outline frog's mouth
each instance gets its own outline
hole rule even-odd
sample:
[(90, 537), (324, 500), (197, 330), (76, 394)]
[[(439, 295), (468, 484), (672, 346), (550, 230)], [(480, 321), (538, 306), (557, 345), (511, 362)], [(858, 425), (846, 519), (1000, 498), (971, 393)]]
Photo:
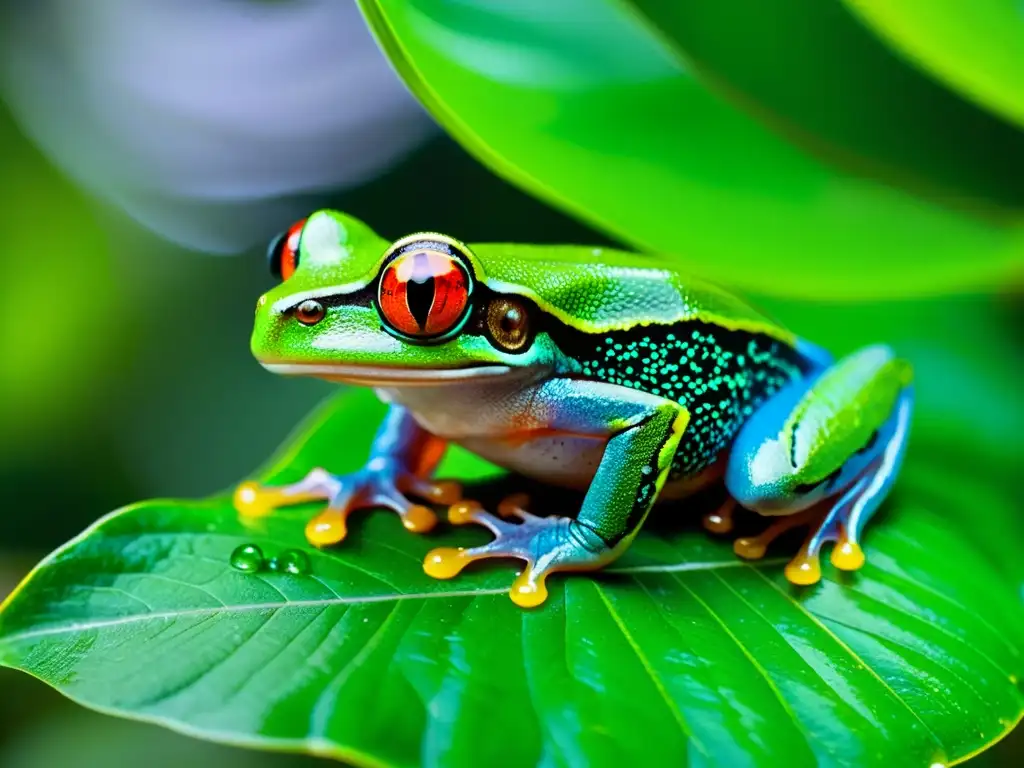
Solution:
[(433, 386), (504, 379), (516, 374), (523, 375), (534, 375), (538, 371), (533, 367), (515, 368), (510, 366), (489, 364), (456, 368), (416, 369), (369, 365), (260, 362), (264, 368), (279, 375), (298, 376), (309, 376), (339, 383), (356, 384), (366, 386)]

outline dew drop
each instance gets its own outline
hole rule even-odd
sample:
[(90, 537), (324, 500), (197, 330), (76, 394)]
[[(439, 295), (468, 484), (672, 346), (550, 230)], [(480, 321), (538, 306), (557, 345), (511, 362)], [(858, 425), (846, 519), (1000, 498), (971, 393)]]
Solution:
[(311, 569), (311, 563), (307, 554), (301, 550), (295, 549), (290, 549), (282, 552), (278, 557), (271, 561), (271, 570), (296, 575), (304, 575), (309, 573)]
[(258, 571), (263, 567), (265, 562), (262, 550), (256, 544), (247, 544), (237, 547), (232, 553), (230, 559), (231, 566), (237, 570), (245, 572), (254, 572)]

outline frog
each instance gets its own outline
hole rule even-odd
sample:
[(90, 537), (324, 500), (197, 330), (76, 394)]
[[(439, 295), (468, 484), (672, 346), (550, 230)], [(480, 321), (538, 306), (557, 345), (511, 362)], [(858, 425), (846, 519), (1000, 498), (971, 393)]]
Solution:
[[(809, 535), (783, 570), (789, 583), (810, 587), (822, 578), (821, 555), (831, 545), (831, 564), (842, 572), (864, 565), (863, 530), (895, 482), (907, 446), (913, 401), (913, 367), (884, 343), (868, 345), (837, 359), (823, 348), (797, 336), (734, 293), (680, 270), (668, 259), (606, 247), (499, 243), (468, 244), (439, 232), (417, 232), (391, 242), (353, 215), (319, 209), (273, 239), (267, 253), (277, 284), (258, 299), (250, 351), (265, 369), (284, 376), (304, 376), (372, 388), (388, 408), (362, 469), (340, 475), (317, 467), (297, 482), (273, 486), (250, 481), (238, 485), (233, 503), (243, 518), (260, 517), (286, 505), (316, 501), (325, 506), (304, 526), (307, 542), (322, 549), (343, 543), (350, 513), (371, 507), (392, 510), (411, 533), (427, 533), (439, 522), (435, 508), (446, 508), (450, 524), (483, 526), (493, 538), (477, 547), (436, 547), (427, 553), (422, 568), (429, 577), (452, 580), (474, 561), (510, 557), (524, 562), (508, 593), (521, 608), (536, 608), (547, 599), (550, 574), (600, 570), (622, 556), (640, 531), (655, 504), (686, 507), (686, 499), (704, 488), (725, 487), (725, 501), (702, 519), (712, 533), (729, 533), (736, 509), (747, 509), (767, 519), (765, 531), (732, 542), (738, 557), (757, 561), (784, 531), (803, 526)], [(582, 493), (580, 507), (538, 516), (523, 493), (513, 493), (490, 510), (464, 497), (461, 485), (433, 476), (447, 446), (456, 444), (517, 476)]]

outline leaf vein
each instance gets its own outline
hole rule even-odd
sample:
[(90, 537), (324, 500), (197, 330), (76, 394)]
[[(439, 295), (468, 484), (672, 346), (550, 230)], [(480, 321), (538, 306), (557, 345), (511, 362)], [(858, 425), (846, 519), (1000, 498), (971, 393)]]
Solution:
[[(779, 703), (807, 744), (809, 751), (814, 754), (813, 743), (806, 728), (798, 718), (765, 668), (739, 637), (733, 633), (706, 601), (699, 597), (694, 589), (685, 583), (683, 579), (673, 573), (673, 578), (685, 589), (708, 614), (753, 666), (766, 683)], [(746, 602), (719, 574), (715, 573), (716, 578), (720, 581), (756, 613), (755, 609)]]
[(357, 670), (380, 644), (381, 640), (400, 609), (401, 605), (397, 603), (389, 609), (387, 616), (363, 646), (321, 692), (311, 710), (307, 738), (328, 741), (327, 731), (330, 716), (334, 713), (337, 698), (351, 674)]
[(801, 603), (794, 599), (780, 588), (777, 584), (762, 573), (755, 567), (750, 566), (751, 571), (755, 573), (802, 613), (823, 632), (831, 638), (837, 645), (874, 678), (887, 693), (907, 710), (915, 720), (919, 722), (933, 742), (941, 749), (945, 749), (944, 744), (933, 730), (898, 692), (893, 689), (879, 674), (847, 645), (816, 616), (812, 613)]
[(645, 670), (658, 693), (682, 732), (704, 756), (711, 757), (706, 748), (690, 729), (682, 712), (669, 694), (664, 685), (641, 648), (626, 627), (621, 617), (609, 599), (600, 583), (595, 579), (592, 583), (614, 622), (631, 648)]

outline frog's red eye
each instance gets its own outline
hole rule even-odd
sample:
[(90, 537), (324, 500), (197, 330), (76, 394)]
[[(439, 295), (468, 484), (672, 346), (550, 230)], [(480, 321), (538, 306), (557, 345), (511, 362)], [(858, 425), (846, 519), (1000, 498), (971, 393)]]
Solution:
[(286, 231), (278, 235), (271, 243), (268, 249), (268, 263), (272, 274), (286, 281), (293, 274), (299, 263), (299, 249), (302, 230), (306, 220), (304, 219), (293, 225)]
[(428, 338), (442, 336), (455, 328), (465, 315), (469, 300), (470, 281), (465, 267), (454, 255), (428, 247), (407, 250), (386, 265), (381, 275), (378, 293), (378, 306), (385, 322), (401, 334), (415, 338)]

